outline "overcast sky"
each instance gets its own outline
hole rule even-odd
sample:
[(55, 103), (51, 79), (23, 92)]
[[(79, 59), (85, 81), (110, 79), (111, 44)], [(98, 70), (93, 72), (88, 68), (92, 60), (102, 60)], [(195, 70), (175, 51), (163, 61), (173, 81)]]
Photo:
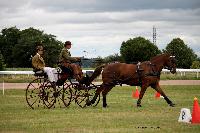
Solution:
[(164, 49), (169, 42), (174, 38), (180, 37), (188, 46), (193, 49), (198, 56), (200, 56), (200, 0), (0, 0), (0, 29), (7, 28), (14, 26), (22, 30), (31, 27), (41, 30), (48, 34), (52, 34), (57, 36), (57, 40), (64, 42), (69, 39), (73, 44), (73, 46), (71, 50), (72, 56), (76, 56), (95, 57), (99, 56), (104, 57), (112, 54), (119, 53), (122, 41), (126, 41), (130, 38), (141, 36), (152, 41), (152, 29), (155, 25), (157, 32), (157, 45), (160, 50)]

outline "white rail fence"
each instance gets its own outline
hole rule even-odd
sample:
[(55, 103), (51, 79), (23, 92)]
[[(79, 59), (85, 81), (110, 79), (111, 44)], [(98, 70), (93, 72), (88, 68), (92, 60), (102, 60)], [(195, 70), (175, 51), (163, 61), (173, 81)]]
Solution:
[[(196, 73), (196, 77), (199, 78), (199, 75), (200, 69), (176, 69), (176, 72), (181, 74), (181, 76), (186, 76), (186, 73)], [(163, 69), (162, 72), (165, 72), (163, 73), (168, 72), (170, 71), (166, 69)]]
[[(4, 75), (32, 75), (35, 73), (32, 71), (0, 71), (0, 75), (3, 75), (3, 80), (4, 78)], [(192, 73), (190, 72), (196, 73), (196, 77), (199, 78), (199, 75), (200, 69), (176, 69), (177, 73), (179, 73), (182, 75), (180, 76), (184, 76), (187, 75), (185, 74), (189, 72)], [(83, 70), (83, 73), (92, 72), (95, 70)], [(162, 72), (165, 73), (170, 71), (166, 69), (163, 69)], [(2, 85), (3, 89), (3, 96), (4, 94), (4, 79)]]

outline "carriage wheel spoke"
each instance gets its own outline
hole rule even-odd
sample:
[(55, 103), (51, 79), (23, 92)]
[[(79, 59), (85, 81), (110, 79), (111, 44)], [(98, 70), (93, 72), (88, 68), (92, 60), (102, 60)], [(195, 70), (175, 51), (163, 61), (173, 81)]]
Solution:
[(36, 102), (39, 98), (39, 97), (30, 105), (33, 106), (33, 104), (37, 103)]

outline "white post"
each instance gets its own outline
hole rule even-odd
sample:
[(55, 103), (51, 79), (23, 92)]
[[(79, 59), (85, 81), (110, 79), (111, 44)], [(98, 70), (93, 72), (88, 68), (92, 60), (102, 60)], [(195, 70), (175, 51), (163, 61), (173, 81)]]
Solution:
[(4, 79), (3, 81), (3, 96), (4, 94)]
[(3, 96), (4, 94), (4, 74), (3, 76)]

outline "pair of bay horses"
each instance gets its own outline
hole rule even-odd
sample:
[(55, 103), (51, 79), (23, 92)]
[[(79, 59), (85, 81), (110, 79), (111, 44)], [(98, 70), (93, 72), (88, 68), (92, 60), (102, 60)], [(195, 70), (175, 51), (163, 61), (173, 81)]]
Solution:
[(96, 94), (95, 95), (91, 101), (87, 101), (87, 105), (89, 106), (95, 102), (99, 94), (102, 93), (103, 99), (103, 107), (107, 107), (107, 105), (106, 96), (111, 89), (116, 85), (126, 84), (132, 86), (140, 86), (141, 88), (140, 94), (137, 103), (137, 107), (141, 107), (141, 101), (146, 90), (149, 86), (151, 87), (161, 94), (169, 105), (173, 107), (175, 105), (166, 95), (162, 90), (159, 85), (160, 78), (161, 72), (163, 68), (167, 68), (172, 74), (176, 73), (176, 61), (175, 57), (170, 54), (165, 53), (165, 54), (158, 55), (150, 59), (150, 61), (146, 61), (136, 64), (117, 63), (113, 63), (105, 65), (102, 65), (96, 68), (93, 74), (89, 77), (84, 77), (80, 66), (74, 64), (73, 63), (71, 67), (73, 71), (73, 78), (80, 82), (79, 83), (88, 85), (97, 77), (102, 73), (102, 80), (103, 82), (101, 86), (96, 90)]

